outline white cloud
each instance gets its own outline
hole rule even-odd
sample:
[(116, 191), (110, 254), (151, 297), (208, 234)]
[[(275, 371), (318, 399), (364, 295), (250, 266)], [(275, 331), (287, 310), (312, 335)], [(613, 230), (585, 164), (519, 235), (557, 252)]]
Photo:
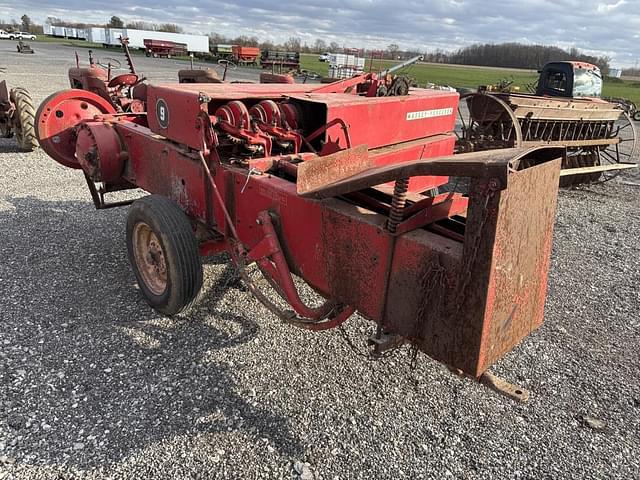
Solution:
[(619, 0), (619, 1), (613, 4), (601, 3), (599, 3), (597, 7), (597, 11), (600, 13), (607, 13), (618, 8), (619, 7), (627, 3), (626, 0)]

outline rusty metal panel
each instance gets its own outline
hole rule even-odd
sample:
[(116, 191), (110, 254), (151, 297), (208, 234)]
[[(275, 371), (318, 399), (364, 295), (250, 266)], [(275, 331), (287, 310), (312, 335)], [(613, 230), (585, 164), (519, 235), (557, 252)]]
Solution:
[(386, 328), (407, 338), (421, 350), (437, 360), (474, 376), (480, 375), (542, 323), (557, 195), (556, 185), (560, 168), (560, 159), (509, 174), (507, 189), (490, 192), (492, 179), (478, 179), (472, 181), (464, 245), (421, 230), (399, 237), (391, 277)]
[[(147, 89), (147, 119), (150, 130), (154, 133), (196, 149), (204, 149), (204, 135), (201, 129), (196, 128), (196, 123), (201, 111), (207, 107), (200, 104), (199, 94), (174, 88), (166, 88), (149, 85)], [(186, 84), (180, 84), (181, 87)]]
[[(307, 162), (300, 164), (297, 177), (298, 185), (297, 191), (299, 195), (318, 198), (325, 198), (341, 195), (398, 179), (416, 176), (433, 175), (444, 175), (489, 178), (496, 178), (501, 185), (506, 185), (506, 179), (512, 161), (527, 155), (529, 151), (513, 148), (498, 150), (474, 152), (420, 160), (406, 161), (379, 167), (373, 165), (371, 157), (359, 157), (357, 164), (348, 169), (342, 168), (333, 168), (333, 175), (327, 175), (323, 178), (334, 178), (332, 183), (323, 183), (321, 179), (314, 176)], [(315, 162), (324, 162), (324, 157), (313, 160)]]
[[(115, 125), (118, 133), (124, 144), (128, 159), (125, 163), (123, 177), (131, 183), (149, 192), (162, 194), (177, 202), (191, 216), (204, 220), (206, 216), (206, 185), (202, 170), (196, 157), (188, 157), (186, 150), (177, 145), (170, 144), (155, 136), (145, 127), (129, 122), (123, 122)], [(146, 161), (150, 157), (154, 161)]]
[(457, 297), (455, 306), (449, 311), (452, 332), (456, 335), (454, 347), (444, 362), (478, 377), (493, 363), (514, 347), (542, 322), (557, 195), (556, 183), (559, 176), (560, 159), (515, 172), (510, 173), (506, 190), (492, 191), (492, 180), (474, 180), (471, 185), (467, 227), (465, 238), (463, 262), (455, 291)]
[(455, 326), (449, 313), (456, 303), (455, 289), (457, 284), (458, 274), (462, 270), (463, 247), (462, 243), (426, 230), (417, 230), (398, 237), (393, 262), (390, 283), (386, 320), (384, 324), (385, 330), (406, 338), (424, 352), (436, 359), (452, 365), (451, 352), (457, 348)]
[(496, 221), (496, 231), (490, 271), (484, 320), (476, 372), (480, 373), (516, 346), (519, 342), (542, 324), (557, 202), (555, 191), (560, 168), (560, 159), (512, 174), (506, 191), (501, 192)]
[(321, 161), (317, 161), (320, 159), (313, 159), (306, 161), (304, 167), (306, 175), (298, 179), (298, 188), (305, 190), (312, 188), (316, 183), (325, 184), (329, 184), (333, 182), (338, 174), (340, 177), (353, 175), (365, 166), (369, 165), (367, 145), (359, 145), (353, 148), (341, 150), (335, 153), (323, 156)]
[(385, 273), (391, 237), (384, 232), (386, 217), (374, 213), (369, 210), (335, 199), (323, 200), (322, 221), (322, 234), (326, 255), (323, 261), (333, 297), (347, 304), (357, 306), (358, 311), (364, 316), (378, 321), (382, 316), (385, 292)]

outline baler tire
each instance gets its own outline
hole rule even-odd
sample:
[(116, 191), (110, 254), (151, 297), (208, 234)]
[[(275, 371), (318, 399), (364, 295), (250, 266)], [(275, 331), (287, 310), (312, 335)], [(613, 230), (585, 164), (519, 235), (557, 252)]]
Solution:
[(38, 143), (35, 126), (35, 109), (32, 98), (26, 90), (21, 88), (15, 88), (10, 94), (15, 105), (15, 113), (14, 126), (16, 120), (18, 125), (15, 129), (15, 135), (20, 149), (29, 152), (33, 151), (38, 147)]
[(636, 111), (633, 116), (633, 120), (636, 121), (640, 121), (640, 111)]
[[(167, 316), (175, 315), (189, 308), (195, 301), (201, 289), (203, 280), (203, 270), (197, 241), (191, 225), (185, 213), (174, 201), (160, 195), (150, 195), (134, 202), (128, 212), (126, 233), (128, 256), (141, 291), (146, 300), (153, 309)], [(153, 285), (147, 285), (144, 274), (138, 262), (140, 255), (136, 253), (136, 231), (141, 228), (148, 228), (159, 242), (166, 274), (166, 284), (163, 291), (153, 291)]]

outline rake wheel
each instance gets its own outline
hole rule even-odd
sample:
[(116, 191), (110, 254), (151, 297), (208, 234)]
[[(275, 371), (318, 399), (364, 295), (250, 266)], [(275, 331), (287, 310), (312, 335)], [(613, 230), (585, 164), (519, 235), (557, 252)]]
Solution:
[[(460, 153), (496, 149), (518, 147), (522, 146), (522, 131), (519, 123), (514, 113), (507, 103), (493, 95), (482, 92), (474, 92), (461, 95), (458, 110), (458, 116), (455, 129), (455, 133), (457, 137), (456, 146), (456, 153)], [(464, 99), (467, 107), (464, 113), (461, 107)]]

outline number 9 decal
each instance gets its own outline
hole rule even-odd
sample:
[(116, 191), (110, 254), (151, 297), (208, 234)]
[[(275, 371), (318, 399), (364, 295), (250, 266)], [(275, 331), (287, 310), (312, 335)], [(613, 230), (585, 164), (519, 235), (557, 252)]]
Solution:
[(169, 125), (169, 111), (168, 107), (166, 103), (163, 99), (158, 99), (156, 103), (156, 116), (159, 126), (163, 129), (167, 129)]

